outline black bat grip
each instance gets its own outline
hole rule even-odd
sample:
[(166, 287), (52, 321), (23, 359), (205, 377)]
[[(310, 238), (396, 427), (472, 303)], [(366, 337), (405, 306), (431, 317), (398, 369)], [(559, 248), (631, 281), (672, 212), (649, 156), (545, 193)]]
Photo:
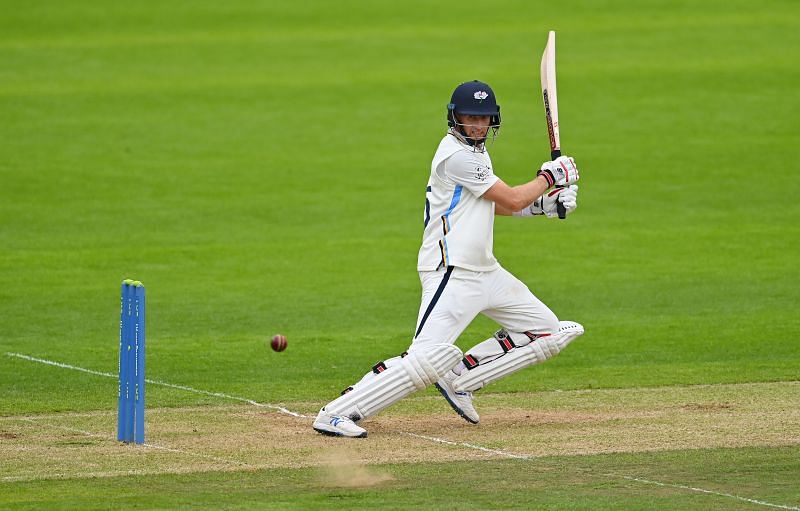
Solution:
[[(562, 202), (556, 200), (556, 206), (558, 218), (562, 220), (566, 218), (566, 210)], [(558, 149), (551, 151), (551, 160), (554, 160), (561, 156), (561, 151)], [(558, 188), (564, 188), (559, 186)]]
[(562, 202), (557, 202), (556, 206), (557, 210), (558, 218), (562, 220), (566, 218), (566, 210)]

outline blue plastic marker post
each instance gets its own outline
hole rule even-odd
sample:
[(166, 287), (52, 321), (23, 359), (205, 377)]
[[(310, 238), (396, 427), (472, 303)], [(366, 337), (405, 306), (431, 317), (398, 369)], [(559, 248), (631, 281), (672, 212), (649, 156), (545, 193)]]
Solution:
[(132, 281), (127, 279), (123, 283), (122, 288), (121, 337), (120, 380), (120, 389), (121, 393), (119, 415), (120, 430), (118, 434), (119, 441), (132, 442), (132, 431), (133, 409), (131, 381), (133, 369), (131, 359), (133, 323), (132, 318), (133, 294)]
[(141, 282), (125, 279), (121, 285), (119, 382), (118, 393), (118, 440), (127, 443), (134, 442), (140, 444), (144, 443), (145, 374), (145, 289)]
[(118, 432), (117, 437), (118, 441), (124, 441), (125, 407), (125, 390), (124, 386), (125, 376), (125, 371), (127, 367), (125, 352), (125, 330), (127, 323), (125, 320), (125, 310), (127, 285), (124, 281), (121, 285), (120, 304), (119, 350), (119, 362), (118, 409)]
[(145, 289), (141, 282), (136, 282), (134, 287), (136, 298), (136, 304), (135, 313), (136, 321), (135, 354), (135, 410), (134, 441), (139, 444), (144, 443), (145, 385)]
[(127, 320), (126, 359), (127, 368), (126, 369), (126, 393), (125, 414), (126, 420), (124, 432), (125, 432), (125, 442), (132, 442), (134, 438), (135, 396), (134, 380), (135, 376), (135, 341), (136, 329), (135, 306), (136, 308), (135, 288), (132, 282), (128, 282), (126, 316)]

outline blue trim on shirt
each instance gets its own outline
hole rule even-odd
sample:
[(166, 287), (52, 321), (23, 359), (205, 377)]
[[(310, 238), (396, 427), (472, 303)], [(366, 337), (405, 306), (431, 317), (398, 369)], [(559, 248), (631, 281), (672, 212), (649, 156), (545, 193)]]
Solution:
[(449, 216), (460, 201), (461, 194), (463, 187), (462, 185), (457, 185), (455, 188), (453, 197), (450, 205), (444, 216), (447, 223), (448, 233), (450, 229), (449, 222)]
[[(459, 203), (463, 186), (459, 184), (455, 187), (453, 196), (450, 205), (448, 209), (443, 216), (445, 223), (447, 231), (445, 235), (450, 232), (450, 228), (449, 217), (452, 212)], [(449, 266), (449, 252), (445, 238), (442, 238), (444, 249), (445, 255), (444, 253), (445, 259), (444, 264)]]

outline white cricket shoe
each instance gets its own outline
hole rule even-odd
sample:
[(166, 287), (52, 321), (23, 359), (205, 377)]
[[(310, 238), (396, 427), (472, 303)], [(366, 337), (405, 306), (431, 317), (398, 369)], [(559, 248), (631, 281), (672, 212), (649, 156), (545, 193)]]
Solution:
[(452, 381), (458, 376), (453, 371), (449, 371), (434, 385), (444, 397), (450, 405), (459, 415), (472, 424), (477, 424), (479, 421), (479, 416), (472, 403), (473, 399), (473, 392), (456, 392), (453, 388)]
[(356, 437), (367, 437), (367, 431), (354, 423), (351, 419), (345, 416), (330, 414), (323, 408), (320, 411), (313, 424), (313, 429), (322, 434), (333, 436)]

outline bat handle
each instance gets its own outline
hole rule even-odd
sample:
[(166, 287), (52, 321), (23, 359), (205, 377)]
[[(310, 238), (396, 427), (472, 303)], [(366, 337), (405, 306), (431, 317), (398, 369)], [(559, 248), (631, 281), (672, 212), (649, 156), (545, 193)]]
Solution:
[[(557, 200), (556, 202), (556, 206), (558, 218), (562, 220), (566, 218), (566, 210), (564, 206), (561, 202)], [(561, 152), (560, 149), (551, 150), (551, 160), (554, 160), (561, 156)], [(558, 188), (564, 188), (559, 186)]]

